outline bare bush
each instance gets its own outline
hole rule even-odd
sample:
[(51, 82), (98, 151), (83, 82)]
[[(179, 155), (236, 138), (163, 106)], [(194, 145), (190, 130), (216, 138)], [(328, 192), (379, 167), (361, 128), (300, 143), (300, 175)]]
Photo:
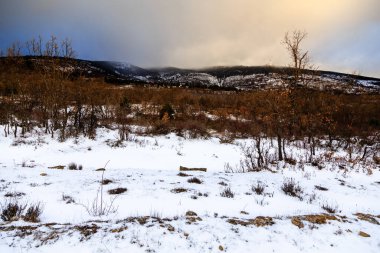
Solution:
[(282, 190), (285, 194), (290, 196), (300, 198), (298, 199), (302, 200), (302, 196), (301, 195), (303, 192), (302, 188), (300, 186), (298, 182), (297, 184), (293, 178), (291, 178), (285, 180), (281, 188)]
[(308, 195), (307, 203), (312, 204), (317, 198), (317, 194), (314, 192)]
[(264, 150), (263, 145), (263, 138), (260, 136), (256, 136), (254, 141), (249, 144), (245, 144), (241, 145), (241, 152), (243, 157), (240, 161), (240, 165), (239, 172), (258, 172), (269, 168), (269, 164), (273, 162), (273, 157), (271, 157), (268, 150)]
[(202, 184), (202, 181), (199, 179), (195, 177), (193, 177), (189, 179), (188, 178), (187, 182), (192, 183), (198, 184)]
[(235, 195), (232, 191), (230, 187), (228, 187), (224, 189), (220, 194), (221, 197), (232, 198), (234, 198), (234, 194)]
[(94, 199), (90, 204), (84, 205), (83, 205), (86, 209), (89, 214), (93, 216), (101, 216), (106, 215), (117, 212), (117, 207), (114, 206), (114, 202), (116, 199), (118, 195), (114, 196), (116, 197), (111, 198), (109, 202), (105, 201), (103, 195), (103, 185), (105, 169), (109, 162), (108, 160), (107, 162), (103, 168), (100, 168), (95, 171), (101, 171), (102, 173), (100, 184), (100, 186)]
[(241, 146), (241, 150), (243, 157), (240, 161), (240, 167), (242, 172), (257, 172), (262, 170), (262, 168), (259, 164), (258, 160), (259, 158), (255, 150), (255, 145), (254, 147), (253, 142), (251, 145), (247, 145), (245, 144)]
[(290, 157), (286, 157), (288, 158), (285, 158), (285, 162), (286, 162), (291, 165), (295, 165), (294, 166), (298, 163), (297, 162), (294, 158)]
[(43, 211), (43, 207), (41, 203), (39, 201), (38, 203), (30, 205), (25, 214), (23, 217), (24, 220), (28, 222), (32, 222), (35, 223), (40, 222), (40, 217)]
[(117, 207), (114, 206), (114, 202), (116, 199), (117, 195), (108, 202), (105, 201), (102, 196), (102, 195), (100, 188), (97, 192), (96, 196), (92, 202), (88, 205), (84, 206), (89, 214), (93, 216), (98, 216), (109, 215), (109, 214), (117, 212)]
[(254, 186), (253, 184), (251, 188), (252, 190), (252, 191), (256, 193), (258, 195), (262, 195), (264, 192), (266, 186), (264, 186), (266, 185), (260, 182), (257, 182)]
[(235, 138), (235, 136), (231, 133), (229, 131), (225, 131), (224, 134), (223, 134), (219, 137), (221, 145), (222, 144), (232, 144), (234, 142)]
[(17, 201), (17, 199), (12, 199), (14, 200), (8, 201), (5, 204), (1, 205), (1, 214), (0, 216), (3, 221), (14, 221), (20, 219), (24, 210), (26, 209), (27, 205), (28, 204), (22, 204)]
[(72, 162), (66, 167), (70, 170), (78, 170), (78, 167), (76, 163)]
[(240, 173), (242, 172), (238, 170), (240, 169), (234, 169), (228, 162), (224, 164), (224, 172), (227, 173)]
[(62, 194), (62, 201), (66, 202), (66, 204), (75, 203), (75, 202), (74, 198), (68, 195)]
[(338, 208), (336, 205), (334, 205), (327, 203), (325, 203), (320, 207), (329, 213), (333, 214), (337, 212)]

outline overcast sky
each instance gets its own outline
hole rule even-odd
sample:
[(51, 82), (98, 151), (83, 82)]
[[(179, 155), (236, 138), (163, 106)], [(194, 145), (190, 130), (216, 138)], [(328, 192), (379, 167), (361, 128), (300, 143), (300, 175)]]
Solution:
[(308, 37), (302, 47), (310, 51), (311, 60), (319, 69), (340, 71), (380, 77), (380, 0), (187, 0), (30, 0), (0, 0), (0, 47), (4, 49), (14, 41), (24, 41), (41, 34), (46, 40), (52, 33), (60, 38), (70, 37), (79, 58), (101, 60), (126, 61), (142, 67), (170, 66), (183, 67), (199, 67), (221, 65), (288, 65), (289, 58), (285, 49), (281, 42), (286, 31), (298, 29), (307, 31)]

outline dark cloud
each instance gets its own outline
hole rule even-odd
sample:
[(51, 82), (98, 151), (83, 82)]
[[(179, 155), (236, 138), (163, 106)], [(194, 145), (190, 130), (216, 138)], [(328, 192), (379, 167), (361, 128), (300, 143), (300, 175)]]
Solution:
[(0, 0), (0, 46), (4, 48), (15, 40), (25, 40), (40, 34), (47, 38), (50, 34), (71, 38), (78, 54), (82, 58), (126, 61), (146, 67), (155, 66), (197, 67), (215, 65), (259, 65), (268, 64), (283, 65), (288, 63), (288, 56), (280, 42), (285, 32), (294, 29), (302, 29), (307, 31), (309, 35), (304, 47), (310, 51), (313, 62), (321, 68), (349, 72), (356, 71), (368, 75), (380, 76), (380, 59), (378, 42), (380, 38), (380, 0), (332, 0), (328, 1), (312, 0), (268, 0), (264, 1), (254, 0), (116, 0), (109, 1), (91, 0), (36, 0), (32, 1), (24, 0)]

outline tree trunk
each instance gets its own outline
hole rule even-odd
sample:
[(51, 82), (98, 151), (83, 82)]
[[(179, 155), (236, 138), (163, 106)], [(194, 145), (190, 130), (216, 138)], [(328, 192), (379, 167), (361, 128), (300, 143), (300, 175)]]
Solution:
[(285, 145), (286, 147), (285, 142), (285, 138), (283, 138), (282, 148), (283, 150), (283, 155), (286, 160), (287, 158), (285, 150)]
[(16, 122), (15, 124), (14, 136), (16, 139), (17, 135), (17, 127), (18, 127)]
[(315, 155), (315, 148), (316, 144), (315, 139), (316, 138), (312, 137), (312, 145), (311, 143), (312, 147), (312, 155)]
[(258, 167), (261, 168), (263, 165), (263, 159), (261, 150), (260, 146), (261, 148), (261, 137), (257, 137), (256, 140), (256, 147), (258, 155), (257, 162)]
[(282, 139), (280, 135), (277, 135), (278, 149), (278, 155), (279, 161), (282, 161), (283, 160), (282, 147)]

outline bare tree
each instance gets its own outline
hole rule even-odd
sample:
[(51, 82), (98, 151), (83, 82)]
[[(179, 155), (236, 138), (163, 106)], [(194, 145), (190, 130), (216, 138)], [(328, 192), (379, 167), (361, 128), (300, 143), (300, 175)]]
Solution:
[(28, 53), (28, 55), (41, 56), (42, 54), (42, 38), (40, 35), (37, 40), (34, 36), (31, 40), (27, 41), (26, 41), (25, 45)]
[(10, 57), (14, 57), (21, 56), (22, 45), (21, 44), (19, 41), (17, 41), (13, 43), (12, 44), (7, 50), (7, 56)]
[(45, 54), (46, 56), (55, 57), (59, 56), (59, 47), (57, 41), (57, 37), (51, 35), (50, 40), (46, 43), (45, 48)]
[(43, 40), (41, 35), (38, 36), (38, 40), (35, 44), (35, 48), (34, 48), (36, 55), (42, 56), (43, 54), (42, 46)]
[(32, 40), (28, 41), (25, 42), (25, 44), (27, 51), (28, 55), (32, 55), (33, 53), (33, 43), (34, 37)]
[(304, 40), (307, 36), (307, 34), (305, 31), (295, 30), (290, 35), (288, 31), (284, 36), (284, 40), (282, 42), (285, 46), (289, 53), (292, 61), (292, 66), (294, 71), (293, 84), (297, 84), (300, 80), (303, 71), (308, 67), (309, 61), (309, 52), (307, 51), (302, 50), (301, 45)]
[(75, 56), (75, 52), (72, 47), (72, 43), (70, 39), (66, 38), (61, 42), (61, 55), (66, 58), (74, 58)]

